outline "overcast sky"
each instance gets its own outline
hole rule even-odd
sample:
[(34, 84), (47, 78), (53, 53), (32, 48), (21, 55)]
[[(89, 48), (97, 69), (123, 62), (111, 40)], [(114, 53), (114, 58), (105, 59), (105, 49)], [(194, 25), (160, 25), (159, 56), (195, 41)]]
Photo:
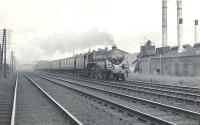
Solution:
[[(73, 50), (76, 52), (83, 52), (90, 47), (95, 45), (91, 36), (95, 36), (96, 41), (100, 46), (104, 47), (103, 44), (106, 46), (110, 44), (116, 44), (121, 49), (131, 53), (140, 51), (139, 50), (140, 45), (142, 45), (146, 38), (151, 40), (157, 46), (161, 46), (161, 26), (162, 0), (0, 0), (0, 29), (6, 28), (8, 29), (12, 29), (12, 47), (15, 52), (19, 63), (28, 63), (42, 59), (49, 59), (62, 58), (66, 56), (71, 56)], [(184, 43), (194, 44), (194, 19), (200, 19), (200, 0), (183, 0), (184, 39)], [(168, 45), (172, 46), (176, 45), (176, 0), (168, 0)]]

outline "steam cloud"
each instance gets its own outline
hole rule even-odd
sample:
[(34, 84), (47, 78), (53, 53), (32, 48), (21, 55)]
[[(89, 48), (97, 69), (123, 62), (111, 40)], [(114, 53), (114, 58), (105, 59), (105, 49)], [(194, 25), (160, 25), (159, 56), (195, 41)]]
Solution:
[(72, 52), (75, 50), (81, 49), (85, 49), (91, 47), (93, 47), (99, 45), (112, 45), (114, 44), (114, 40), (112, 36), (108, 33), (104, 31), (100, 31), (96, 28), (92, 29), (87, 32), (79, 34), (72, 33), (60, 34), (54, 34), (54, 35), (44, 39), (38, 40), (42, 42), (38, 43), (38, 44), (40, 48), (41, 49), (47, 54), (52, 54), (56, 51), (58, 51), (62, 53), (68, 52)]

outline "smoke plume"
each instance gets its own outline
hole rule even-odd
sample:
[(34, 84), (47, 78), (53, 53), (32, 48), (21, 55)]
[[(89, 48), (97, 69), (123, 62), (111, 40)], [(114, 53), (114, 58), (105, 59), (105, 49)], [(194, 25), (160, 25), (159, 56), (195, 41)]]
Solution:
[(47, 54), (52, 54), (57, 51), (58, 51), (61, 53), (69, 52), (73, 52), (75, 50), (80, 50), (92, 47), (99, 45), (110, 45), (114, 44), (114, 40), (112, 36), (108, 33), (104, 31), (100, 31), (96, 28), (93, 29), (88, 31), (88, 32), (76, 34), (77, 33), (73, 33), (59, 34), (57, 33), (47, 38), (40, 39), (38, 44), (40, 48), (41, 49)]

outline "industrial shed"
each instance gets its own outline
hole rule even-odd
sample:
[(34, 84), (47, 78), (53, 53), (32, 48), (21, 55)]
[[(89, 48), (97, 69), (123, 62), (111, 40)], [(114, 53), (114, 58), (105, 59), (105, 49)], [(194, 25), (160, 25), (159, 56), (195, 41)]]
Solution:
[(143, 46), (141, 46), (141, 50), (138, 57), (138, 67), (139, 65), (138, 71), (139, 73), (150, 74), (170, 75), (179, 76), (200, 76), (200, 45), (199, 43), (195, 44), (192, 48), (189, 44), (183, 45), (183, 48), (181, 52), (179, 51), (178, 46), (173, 47), (167, 46), (165, 47), (155, 48), (155, 46), (151, 44), (151, 41), (147, 41), (147, 43)]
[(176, 50), (172, 50), (166, 53), (157, 55), (152, 57), (151, 56), (150, 73), (155, 74), (171, 75), (184, 76), (200, 76), (200, 48), (198, 47), (191, 47), (183, 50), (184, 51), (180, 53), (179, 54), (177, 48)]

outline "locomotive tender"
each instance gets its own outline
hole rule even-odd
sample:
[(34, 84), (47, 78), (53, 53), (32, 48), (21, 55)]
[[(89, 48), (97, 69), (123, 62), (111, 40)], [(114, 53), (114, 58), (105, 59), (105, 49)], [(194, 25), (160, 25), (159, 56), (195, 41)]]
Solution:
[(125, 55), (125, 54), (129, 54), (121, 50), (117, 49), (117, 47), (113, 46), (111, 50), (105, 49), (99, 49), (98, 51), (94, 51), (86, 53), (87, 54), (82, 54), (67, 58), (57, 60), (49, 61), (42, 61), (37, 63), (35, 67), (36, 70), (42, 70), (46, 71), (57, 72), (73, 74), (84, 76), (89, 76), (90, 78), (101, 79), (105, 79), (110, 80), (114, 79), (119, 80), (125, 80), (125, 77), (128, 77), (128, 71), (127, 62), (124, 61)]

